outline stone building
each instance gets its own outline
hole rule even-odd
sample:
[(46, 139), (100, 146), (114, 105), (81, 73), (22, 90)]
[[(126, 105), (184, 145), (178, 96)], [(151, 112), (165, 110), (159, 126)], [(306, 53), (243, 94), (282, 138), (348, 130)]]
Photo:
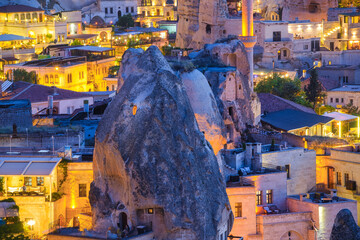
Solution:
[(290, 195), (298, 194), (310, 191), (311, 189), (315, 187), (316, 177), (316, 172), (314, 168), (316, 164), (316, 155), (315, 151), (302, 148), (283, 148), (276, 151), (272, 151), (259, 153), (260, 160), (265, 166), (269, 164), (269, 165), (276, 166), (287, 171), (287, 194)]
[(177, 8), (176, 10), (178, 0), (138, 0), (138, 9), (137, 7), (138, 21), (140, 22), (140, 26), (144, 26), (145, 24), (147, 27), (156, 26), (157, 28), (158, 22), (166, 20), (167, 21), (176, 21), (177, 19)]
[(96, 25), (115, 24), (119, 17), (129, 14), (133, 16), (137, 15), (137, 0), (123, 0), (119, 1), (111, 0), (97, 0), (96, 2), (82, 8), (82, 22), (88, 23)]
[(337, 108), (337, 107), (344, 106), (350, 104), (354, 106), (359, 107), (360, 105), (360, 86), (358, 85), (344, 85), (344, 86), (327, 91), (327, 95), (325, 101), (326, 104)]
[[(227, 150), (221, 150), (225, 157), (226, 166), (230, 176), (227, 183), (227, 191), (231, 207), (234, 213), (234, 225), (230, 235), (242, 237), (246, 240), (251, 239), (302, 239), (306, 240), (321, 239), (329, 239), (330, 231), (337, 213), (346, 207), (356, 216), (356, 206), (354, 201), (317, 191), (311, 186), (315, 186), (315, 152), (297, 148), (278, 150), (268, 152), (270, 145), (262, 146), (258, 143), (247, 143), (245, 152), (241, 149)], [(289, 195), (289, 189), (292, 193), (300, 191), (300, 195)], [(305, 180), (307, 187), (302, 186)], [(291, 167), (285, 164), (291, 162)], [(288, 177), (294, 178), (292, 182)], [(284, 164), (286, 166), (278, 166)]]
[(358, 210), (357, 215), (357, 219), (354, 214), (355, 221), (360, 222), (359, 211), (360, 207), (359, 200), (359, 188), (358, 184), (357, 184), (360, 180), (357, 173), (358, 173), (360, 165), (359, 166), (360, 155), (358, 151), (358, 145), (356, 145), (356, 148), (346, 149), (343, 150), (339, 149), (334, 149), (330, 150), (330, 154), (322, 156), (317, 156), (317, 164), (316, 169), (317, 183), (323, 186), (327, 189), (334, 189), (337, 191), (337, 195), (341, 197), (351, 199), (357, 201)]
[(36, 43), (48, 43), (55, 40), (58, 42), (65, 42), (67, 37), (67, 26), (66, 19), (57, 17), (57, 16), (46, 15), (44, 10), (24, 5), (8, 5), (0, 7), (0, 32), (19, 35), (25, 37), (30, 37), (36, 39)]

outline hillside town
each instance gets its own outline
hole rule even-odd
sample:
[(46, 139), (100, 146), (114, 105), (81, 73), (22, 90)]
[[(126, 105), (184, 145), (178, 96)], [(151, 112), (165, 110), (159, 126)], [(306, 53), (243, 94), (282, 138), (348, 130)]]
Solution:
[(352, 0), (191, 0), (0, 0), (0, 240), (77, 240), (82, 239), (169, 240), (360, 240), (360, 145), (360, 2)]

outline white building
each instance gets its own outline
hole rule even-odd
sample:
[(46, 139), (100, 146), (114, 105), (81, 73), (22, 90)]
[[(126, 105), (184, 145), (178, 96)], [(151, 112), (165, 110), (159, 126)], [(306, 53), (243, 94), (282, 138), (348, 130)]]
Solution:
[(129, 14), (133, 16), (137, 14), (137, 0), (97, 0), (96, 2), (86, 7), (82, 8), (82, 20), (85, 24), (89, 23), (95, 25), (112, 24), (116, 23), (119, 17)]
[(336, 108), (338, 106), (342, 106), (346, 105), (351, 104), (355, 106), (360, 107), (360, 85), (344, 85), (344, 86), (327, 91), (327, 95), (325, 100), (325, 104), (328, 105), (332, 106)]

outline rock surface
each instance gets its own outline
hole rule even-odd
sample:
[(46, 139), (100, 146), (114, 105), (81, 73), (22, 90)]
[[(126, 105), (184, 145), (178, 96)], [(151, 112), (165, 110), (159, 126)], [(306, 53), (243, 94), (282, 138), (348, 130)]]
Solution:
[(335, 219), (330, 238), (330, 240), (360, 240), (360, 228), (356, 223), (350, 210), (346, 209), (342, 209), (344, 210), (339, 211)]
[(217, 105), (216, 100), (207, 80), (205, 76), (201, 72), (197, 70), (193, 70), (192, 72), (185, 72), (181, 74), (181, 78), (183, 82), (188, 96), (198, 124), (201, 131), (204, 132), (206, 140), (210, 143), (213, 149), (215, 156), (222, 149), (224, 148), (224, 144), (226, 144), (226, 137), (225, 128), (222, 117), (219, 112)]
[[(105, 231), (110, 227), (117, 227), (124, 218), (119, 217), (126, 214), (128, 226), (133, 229), (138, 225), (152, 226), (156, 239), (218, 239), (219, 235), (231, 229), (232, 215), (225, 188), (225, 184), (219, 170), (219, 166), (210, 145), (205, 139), (198, 126), (188, 98), (181, 80), (176, 76), (161, 53), (156, 47), (152, 46), (146, 52), (130, 49), (124, 54), (121, 72), (124, 84), (111, 104), (107, 109), (98, 127), (95, 140), (94, 163), (94, 182), (91, 187), (90, 197), (93, 213), (94, 230)], [(154, 214), (147, 214), (149, 209), (153, 209)]]

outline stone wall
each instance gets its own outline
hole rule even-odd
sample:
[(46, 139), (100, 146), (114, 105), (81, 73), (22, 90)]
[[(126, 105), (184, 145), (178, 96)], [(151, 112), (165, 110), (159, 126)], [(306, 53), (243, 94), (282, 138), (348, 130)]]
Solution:
[(238, 236), (243, 236), (246, 240), (248, 235), (252, 235), (256, 234), (256, 203), (255, 186), (240, 186), (238, 187), (227, 187), (226, 191), (227, 191), (228, 196), (232, 210), (235, 212), (235, 207), (236, 203), (242, 203), (242, 217), (237, 217), (235, 216), (232, 230), (229, 235)]
[(18, 101), (0, 101), (0, 127), (3, 128), (12, 128), (14, 123), (18, 127), (24, 127), (22, 128), (31, 127), (32, 125), (31, 105), (28, 100), (20, 100)]
[(260, 155), (263, 164), (270, 164), (274, 166), (278, 166), (285, 167), (285, 165), (290, 165), (290, 178), (287, 179), (287, 194), (290, 195), (298, 194), (307, 192), (316, 185), (316, 155), (315, 151), (311, 151), (301, 148), (291, 148), (283, 150), (273, 152), (263, 153)]
[(257, 222), (260, 226), (261, 232), (260, 232), (263, 236), (263, 240), (284, 239), (290, 239), (289, 232), (291, 232), (291, 239), (300, 239), (309, 240), (308, 235), (308, 231), (311, 227), (311, 212), (301, 212), (297, 213), (288, 213), (265, 215), (257, 215)]
[[(90, 185), (93, 180), (93, 162), (69, 162), (67, 168), (67, 172), (68, 176), (67, 176), (66, 180), (62, 186), (61, 191), (65, 194), (66, 202), (66, 224), (74, 217), (75, 217), (81, 213), (87, 213), (91, 212), (91, 209), (88, 197), (88, 193), (90, 189)], [(86, 184), (86, 197), (80, 197), (79, 195), (79, 184)]]
[(287, 183), (286, 178), (286, 172), (274, 172), (270, 173), (258, 174), (245, 176), (243, 177), (255, 183), (255, 191), (262, 191), (262, 204), (257, 206), (256, 207), (256, 214), (264, 213), (262, 207), (270, 204), (266, 204), (266, 190), (273, 190), (273, 204), (277, 206), (280, 210), (286, 210)]

